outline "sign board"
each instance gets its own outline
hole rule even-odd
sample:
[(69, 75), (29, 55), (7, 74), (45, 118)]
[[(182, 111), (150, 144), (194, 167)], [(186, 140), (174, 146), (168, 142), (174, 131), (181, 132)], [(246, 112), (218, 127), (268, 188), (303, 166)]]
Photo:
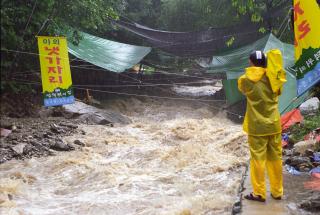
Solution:
[(71, 74), (68, 54), (67, 41), (65, 37), (59, 37), (37, 36), (40, 60), (42, 83), (43, 88), (44, 106), (56, 106), (74, 103), (75, 98), (73, 94)]
[(298, 96), (301, 95), (308, 90), (313, 86), (320, 81), (320, 30), (319, 26), (320, 14), (320, 6), (317, 0), (294, 0), (294, 18), (295, 48), (295, 59), (296, 61), (293, 69), (296, 73), (297, 81), (297, 90)]

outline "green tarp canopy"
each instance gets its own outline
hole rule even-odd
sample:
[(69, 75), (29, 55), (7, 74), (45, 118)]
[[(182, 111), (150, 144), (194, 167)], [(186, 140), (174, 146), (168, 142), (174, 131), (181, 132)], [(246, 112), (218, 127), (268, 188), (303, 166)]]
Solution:
[(283, 93), (280, 98), (279, 107), (280, 112), (283, 113), (288, 111), (292, 108), (288, 108), (293, 101), (297, 96), (297, 84), (296, 77), (289, 72), (288, 68), (294, 65), (294, 49), (293, 45), (288, 44), (284, 43), (278, 40), (274, 35), (270, 34), (256, 41), (249, 45), (223, 53), (221, 55), (213, 57), (211, 63), (207, 67), (207, 73), (224, 72), (227, 74), (227, 80), (224, 80), (223, 83), (226, 95), (228, 105), (234, 104), (244, 99), (243, 95), (238, 91), (237, 82), (238, 77), (243, 74), (245, 68), (249, 66), (249, 56), (252, 51), (257, 50), (261, 50), (265, 52), (271, 49), (280, 49), (282, 53), (284, 62), (284, 66), (287, 74), (287, 81), (284, 86)]
[(70, 53), (80, 59), (110, 71), (119, 73), (131, 68), (142, 60), (151, 50), (151, 48), (120, 43), (101, 38), (83, 32), (79, 32), (82, 38), (78, 46), (69, 41), (68, 44), (68, 49)]

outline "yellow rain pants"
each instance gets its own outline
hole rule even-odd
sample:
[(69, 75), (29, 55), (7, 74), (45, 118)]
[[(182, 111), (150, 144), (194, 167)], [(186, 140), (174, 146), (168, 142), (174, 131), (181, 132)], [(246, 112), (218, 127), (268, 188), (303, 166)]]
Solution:
[(266, 197), (265, 174), (265, 169), (267, 169), (270, 182), (271, 192), (274, 197), (279, 197), (283, 195), (282, 166), (281, 126), (280, 121), (280, 114), (278, 108), (278, 98), (281, 93), (280, 87), (278, 92), (273, 92), (270, 81), (273, 81), (266, 76), (266, 69), (259, 67), (247, 67), (244, 75), (239, 78), (238, 83), (239, 90), (247, 97), (247, 107), (243, 127), (244, 131), (248, 134), (248, 139), (250, 151), (250, 173), (253, 190), (254, 195), (259, 195), (265, 199)]
[(270, 188), (271, 194), (275, 197), (281, 197), (283, 194), (282, 164), (282, 155), (281, 134), (275, 134), (277, 135), (259, 136), (253, 136), (249, 135), (248, 139), (250, 151), (250, 172), (251, 182), (253, 189), (253, 195), (259, 195), (263, 198), (266, 199), (266, 197), (265, 168), (267, 171), (270, 183)]

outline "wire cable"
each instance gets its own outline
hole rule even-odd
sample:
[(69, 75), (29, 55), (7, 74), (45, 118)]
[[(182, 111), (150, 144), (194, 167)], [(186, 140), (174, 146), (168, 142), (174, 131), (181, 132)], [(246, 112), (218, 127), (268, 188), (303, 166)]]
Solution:
[[(14, 52), (24, 54), (34, 55), (38, 56), (42, 56), (46, 57), (50, 55), (45, 55), (32, 52), (28, 52), (15, 50), (7, 49), (1, 49), (1, 51)], [(187, 75), (183, 74), (166, 72), (158, 71), (158, 73), (161, 73), (169, 75), (176, 75), (186, 77), (192, 77), (202, 79), (207, 79), (209, 78), (199, 76), (195, 76)], [(105, 71), (108, 69), (100, 68), (87, 68), (82, 66), (78, 66), (70, 65), (70, 67), (75, 68), (83, 69), (88, 70)], [(81, 60), (74, 60), (77, 61), (81, 61), (85, 62), (87, 61)], [(64, 59), (68, 60), (70, 58), (62, 58), (60, 59)], [(121, 74), (120, 72), (119, 74)]]
[[(181, 100), (189, 101), (204, 102), (209, 102), (226, 101), (224, 100), (205, 100), (201, 99), (175, 98), (170, 97), (154, 96), (137, 94), (125, 93), (111, 91), (101, 90), (89, 89), (90, 90), (96, 92), (108, 93), (112, 94), (121, 95), (134, 96), (141, 97), (145, 97), (161, 99)], [(229, 114), (234, 115), (240, 118), (241, 118), (245, 117), (241, 115), (224, 109), (223, 107), (219, 108), (216, 107), (209, 104), (207, 104), (209, 106), (214, 108), (220, 111), (224, 111)], [(41, 84), (42, 83), (34, 82), (29, 82), (17, 81), (17, 83), (29, 85), (36, 85), (40, 86)], [(87, 89), (89, 88), (73, 87), (74, 89), (85, 90), (89, 90)], [(206, 103), (204, 103), (202, 104), (206, 104)]]

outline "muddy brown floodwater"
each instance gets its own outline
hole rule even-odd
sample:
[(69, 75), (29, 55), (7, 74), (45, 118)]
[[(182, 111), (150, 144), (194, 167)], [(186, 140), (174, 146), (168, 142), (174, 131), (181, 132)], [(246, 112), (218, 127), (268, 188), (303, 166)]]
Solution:
[(63, 138), (67, 142), (72, 142), (77, 139), (84, 142), (86, 146), (79, 151), (65, 152), (52, 156), (32, 159), (21, 161), (13, 160), (0, 165), (0, 208), (1, 214), (37, 214), (41, 215), (72, 214), (108, 214), (112, 215), (139, 214), (230, 214), (237, 194), (244, 166), (248, 158), (246, 139), (241, 127), (231, 122), (221, 113), (215, 113), (213, 108), (204, 105), (185, 103), (181, 101), (165, 101), (139, 100), (133, 99), (115, 101), (105, 106), (122, 112), (132, 119), (134, 123), (124, 126), (79, 125), (80, 129), (86, 131), (86, 136), (78, 134)]

